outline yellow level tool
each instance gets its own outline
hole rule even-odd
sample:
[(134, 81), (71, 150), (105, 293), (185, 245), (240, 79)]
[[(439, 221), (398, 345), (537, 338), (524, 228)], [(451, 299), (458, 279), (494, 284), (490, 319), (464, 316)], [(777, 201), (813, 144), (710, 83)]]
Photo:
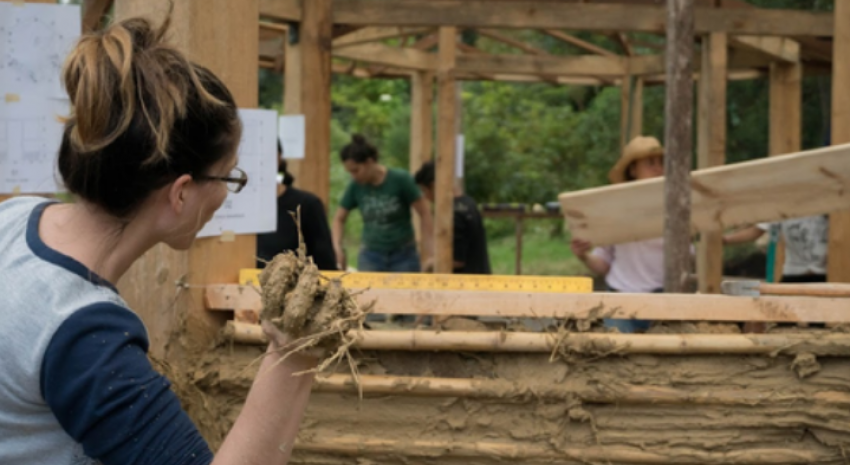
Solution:
[[(346, 287), (354, 289), (399, 289), (422, 290), (448, 290), (506, 292), (571, 293), (592, 293), (592, 279), (585, 277), (519, 276), (493, 275), (468, 275), (446, 274), (356, 272), (345, 274), (341, 272), (321, 272), (327, 278), (336, 278), (343, 276), (343, 283)], [(260, 269), (242, 269), (240, 273), (240, 285), (258, 285)]]

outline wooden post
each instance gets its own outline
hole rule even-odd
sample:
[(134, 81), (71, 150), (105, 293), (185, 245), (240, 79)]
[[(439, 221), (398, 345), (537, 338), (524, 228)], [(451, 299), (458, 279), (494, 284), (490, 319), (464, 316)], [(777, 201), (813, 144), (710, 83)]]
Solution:
[(453, 269), (453, 207), (455, 172), (456, 122), (458, 108), (457, 103), (455, 72), (457, 31), (456, 27), (441, 27), (439, 31), (438, 88), (438, 138), (435, 189), (435, 272), (440, 273), (451, 273)]
[(643, 130), (643, 97), (644, 81), (641, 77), (626, 75), (623, 79), (621, 87), (621, 151), (633, 138), (642, 134)]
[[(285, 62), (283, 79), (284, 81), (283, 114), (288, 115), (297, 115), (302, 113), (302, 78), (303, 80), (301, 47), (298, 40), (299, 34), (299, 30), (296, 25), (296, 30), (290, 30), (284, 40), (284, 58)], [(302, 187), (300, 176), (301, 172), (302, 160), (287, 160), (287, 168), (290, 173), (295, 179), (296, 186)]]
[(665, 224), (664, 243), (665, 265), (665, 291), (675, 293), (684, 292), (691, 262), (690, 249), (690, 172), (692, 153), (693, 81), (692, 75), (693, 37), (694, 26), (693, 0), (668, 0), (666, 66), (665, 137), (666, 150), (665, 163)]
[(432, 112), (434, 99), (433, 90), (433, 73), (427, 72), (413, 72), (411, 78), (411, 125), (410, 148), (410, 168), (413, 173), (420, 168), (421, 164), (432, 159), (433, 155), (433, 117)]
[[(433, 114), (432, 116), (434, 98), (433, 87), (433, 72), (413, 72), (411, 76), (411, 119), (409, 165), (411, 173), (415, 173), (423, 163), (432, 159), (433, 145)], [(421, 237), (421, 220), (414, 212), (412, 216), (418, 245)], [(420, 257), (424, 258), (427, 254), (420, 250)]]
[[(776, 62), (771, 64), (770, 73), (769, 124), (769, 154), (773, 156), (796, 152), (801, 149), (802, 122), (801, 117), (802, 93), (802, 63), (784, 63)], [(774, 266), (774, 281), (777, 282), (781, 279), (785, 256), (784, 241), (781, 237), (777, 245)]]
[[(702, 37), (702, 60), (699, 84), (698, 133), (698, 169), (707, 168), (725, 164), (727, 102), (726, 101), (728, 52), (727, 45), (727, 35), (723, 33), (713, 33)], [(722, 232), (702, 233), (699, 244), (697, 262), (698, 288), (701, 293), (719, 293), (723, 271)]]
[[(176, 283), (199, 285), (214, 283), (237, 283), (239, 269), (255, 266), (256, 236), (239, 234), (233, 241), (225, 242), (218, 238), (199, 239), (188, 252), (177, 252), (162, 244), (155, 247), (134, 264), (118, 285), (122, 295), (145, 323), (151, 340), (151, 355), (164, 358), (168, 349), (179, 349), (178, 343), (192, 349), (207, 348), (224, 322), (219, 315), (212, 315), (203, 307), (203, 290), (186, 288)], [(186, 54), (189, 59), (208, 68), (221, 78), (231, 91), (240, 108), (256, 108), (258, 96), (257, 76), (258, 34), (246, 34), (245, 31), (256, 31), (259, 12), (258, 0), (244, 0), (237, 3), (226, 0), (183, 0), (175, 3), (169, 35), (170, 42)], [(167, 0), (116, 0), (116, 19), (145, 16), (158, 23), (162, 21), (171, 3)]]
[[(847, 85), (850, 74), (850, 19), (850, 5), (845, 1), (835, 2), (834, 21), (833, 56), (831, 127), (831, 144), (836, 145), (850, 142), (850, 89)], [(830, 214), (828, 254), (828, 279), (832, 282), (850, 282), (850, 210)]]
[(299, 33), (301, 48), (301, 108), (306, 120), (306, 154), (299, 173), (302, 179), (300, 186), (304, 189), (317, 195), (327, 207), (330, 193), (330, 134), (331, 112), (331, 51), (333, 35), (333, 26), (331, 14), (331, 0), (311, 0), (303, 2), (303, 16)]

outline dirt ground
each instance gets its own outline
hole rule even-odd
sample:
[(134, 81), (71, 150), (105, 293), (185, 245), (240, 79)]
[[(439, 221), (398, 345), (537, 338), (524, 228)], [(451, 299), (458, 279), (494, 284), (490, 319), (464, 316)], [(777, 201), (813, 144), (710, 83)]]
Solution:
[[(399, 352), (359, 352), (362, 375), (420, 376), (482, 380), (497, 386), (482, 397), (425, 397), (410, 395), (368, 395), (360, 401), (356, 393), (313, 392), (292, 463), (311, 464), (349, 464), (444, 463), (491, 464), (506, 461), (529, 463), (847, 463), (845, 451), (850, 445), (850, 360), (844, 357), (728, 356), (577, 355), (550, 363), (549, 354), (514, 354)], [(192, 367), (179, 369), (184, 376), (175, 380), (175, 388), (204, 435), (216, 448), (236, 417), (256, 371), (248, 366), (263, 352), (260, 348), (224, 343), (200, 357)], [(669, 327), (658, 332), (737, 332), (737, 327), (711, 328)]]

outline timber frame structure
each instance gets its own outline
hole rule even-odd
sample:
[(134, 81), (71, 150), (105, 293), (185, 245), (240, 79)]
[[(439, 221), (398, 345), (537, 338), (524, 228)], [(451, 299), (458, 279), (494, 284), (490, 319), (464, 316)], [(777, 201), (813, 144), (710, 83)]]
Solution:
[[(241, 0), (238, 5), (226, 0), (183, 0), (176, 2), (172, 23), (172, 40), (192, 58), (222, 76), (243, 108), (257, 106), (257, 73), (260, 66), (285, 71), (284, 113), (306, 115), (306, 158), (298, 168), (300, 186), (327, 201), (329, 194), (330, 160), (331, 74), (344, 73), (367, 78), (404, 78), (412, 81), (411, 165), (415, 167), (434, 153), (438, 164), (436, 214), (437, 272), (452, 271), (452, 192), (458, 113), (458, 81), (483, 79), (560, 84), (613, 85), (623, 86), (622, 140), (641, 132), (641, 98), (643, 85), (663, 82), (664, 63), (659, 46), (635, 40), (634, 33), (664, 34), (666, 18), (665, 2), (658, 0), (395, 0), (389, 9), (387, 0)], [(798, 152), (801, 142), (801, 81), (804, 73), (833, 72), (832, 144), (850, 142), (850, 88), (840, 85), (850, 81), (850, 13), (845, 2), (835, 2), (835, 14), (791, 10), (759, 9), (740, 0), (695, 0), (695, 38), (702, 46), (695, 61), (699, 83), (698, 140), (698, 168), (725, 163), (726, 82), (731, 79), (770, 78), (770, 155)], [(236, 282), (237, 270), (254, 264), (255, 237), (239, 235), (233, 243), (214, 239), (199, 240), (187, 254), (157, 248), (140, 261), (123, 281), (122, 293), (145, 316), (184, 303), (204, 324), (219, 326), (200, 310), (201, 294), (183, 285), (175, 297), (172, 283), (197, 284)], [(96, 30), (113, 5), (116, 19), (139, 15), (161, 18), (169, 0), (83, 0), (84, 30)], [(850, 211), (831, 215), (829, 272), (831, 280), (850, 282)], [(719, 235), (707, 235), (700, 244), (699, 275), (702, 292), (717, 292), (721, 280), (721, 244)], [(551, 56), (504, 31), (532, 28), (575, 47), (576, 55)], [(458, 40), (459, 31), (474, 29), (482, 39), (504, 43), (520, 53), (491, 55)], [(600, 47), (565, 31), (587, 31), (610, 36), (620, 47), (616, 50)], [(156, 326), (171, 327), (173, 316), (157, 321)], [(167, 341), (152, 341), (155, 350)], [(391, 45), (386, 40), (404, 38)]]
[[(454, 182), (454, 140), (460, 112), (455, 94), (459, 80), (485, 80), (622, 87), (621, 145), (642, 131), (642, 93), (645, 85), (663, 84), (665, 69), (663, 45), (633, 39), (634, 33), (664, 34), (666, 2), (655, 0), (624, 1), (610, 0), (396, 0), (391, 8), (379, 0), (261, 0), (260, 5), (260, 66), (285, 72), (285, 112), (304, 112), (313, 103), (302, 90), (298, 103), (298, 89), (303, 85), (307, 62), (299, 39), (318, 25), (324, 28), (322, 56), (325, 71), (367, 78), (406, 78), (412, 82), (412, 108), (410, 162), (412, 170), (436, 153), (438, 168), (435, 230), (437, 271), (451, 272), (451, 187)], [(763, 10), (740, 0), (695, 0), (695, 39), (702, 45), (693, 66), (698, 83), (698, 169), (725, 164), (726, 128), (726, 88), (728, 80), (770, 78), (770, 156), (801, 150), (801, 86), (803, 73), (828, 73), (842, 43), (830, 40), (841, 33), (843, 25), (835, 22), (841, 15), (791, 10)], [(722, 273), (722, 245), (719, 233), (703, 236), (697, 258), (700, 292), (718, 292)], [(845, 214), (834, 215), (830, 248), (830, 275), (833, 280), (850, 281), (850, 269), (837, 259), (848, 256), (850, 249), (843, 239), (850, 224)], [(303, 186), (326, 198), (328, 190), (326, 150), (308, 153), (308, 158), (301, 166)], [(573, 46), (575, 55), (553, 55), (514, 37), (505, 30), (532, 29)], [(474, 32), (481, 40), (500, 42), (518, 53), (493, 55), (458, 39), (461, 32)], [(591, 31), (608, 36), (619, 46), (617, 50), (602, 47), (564, 31)], [(437, 90), (436, 149), (433, 145), (432, 109), (435, 84)], [(837, 106), (845, 91), (838, 89), (832, 100)], [(839, 143), (841, 130), (836, 129), (833, 143)], [(833, 110), (833, 115), (841, 115), (840, 105)]]

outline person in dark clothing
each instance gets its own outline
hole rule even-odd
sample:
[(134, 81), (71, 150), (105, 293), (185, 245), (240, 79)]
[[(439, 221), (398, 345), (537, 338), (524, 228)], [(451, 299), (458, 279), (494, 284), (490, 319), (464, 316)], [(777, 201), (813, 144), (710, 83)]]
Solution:
[(320, 270), (338, 270), (329, 227), (324, 206), (319, 198), (313, 194), (292, 187), (295, 178), (287, 171), (287, 162), (282, 157), (282, 147), (278, 144), (279, 163), (277, 211), (277, 225), (276, 232), (257, 235), (257, 267), (262, 268), (278, 254), (288, 250), (296, 251), (298, 247), (298, 232), (295, 220), (290, 212), (296, 212), (298, 207), (301, 206), (301, 225), (308, 256), (312, 257), (314, 262)]
[[(454, 213), (453, 243), (454, 253), (454, 273), (463, 274), (491, 274), (491, 269), (488, 252), (485, 229), (483, 223), (482, 217), (474, 200), (467, 195), (456, 193), (453, 207)], [(414, 179), (427, 199), (434, 203), (435, 166), (433, 161), (427, 161), (417, 172)]]

